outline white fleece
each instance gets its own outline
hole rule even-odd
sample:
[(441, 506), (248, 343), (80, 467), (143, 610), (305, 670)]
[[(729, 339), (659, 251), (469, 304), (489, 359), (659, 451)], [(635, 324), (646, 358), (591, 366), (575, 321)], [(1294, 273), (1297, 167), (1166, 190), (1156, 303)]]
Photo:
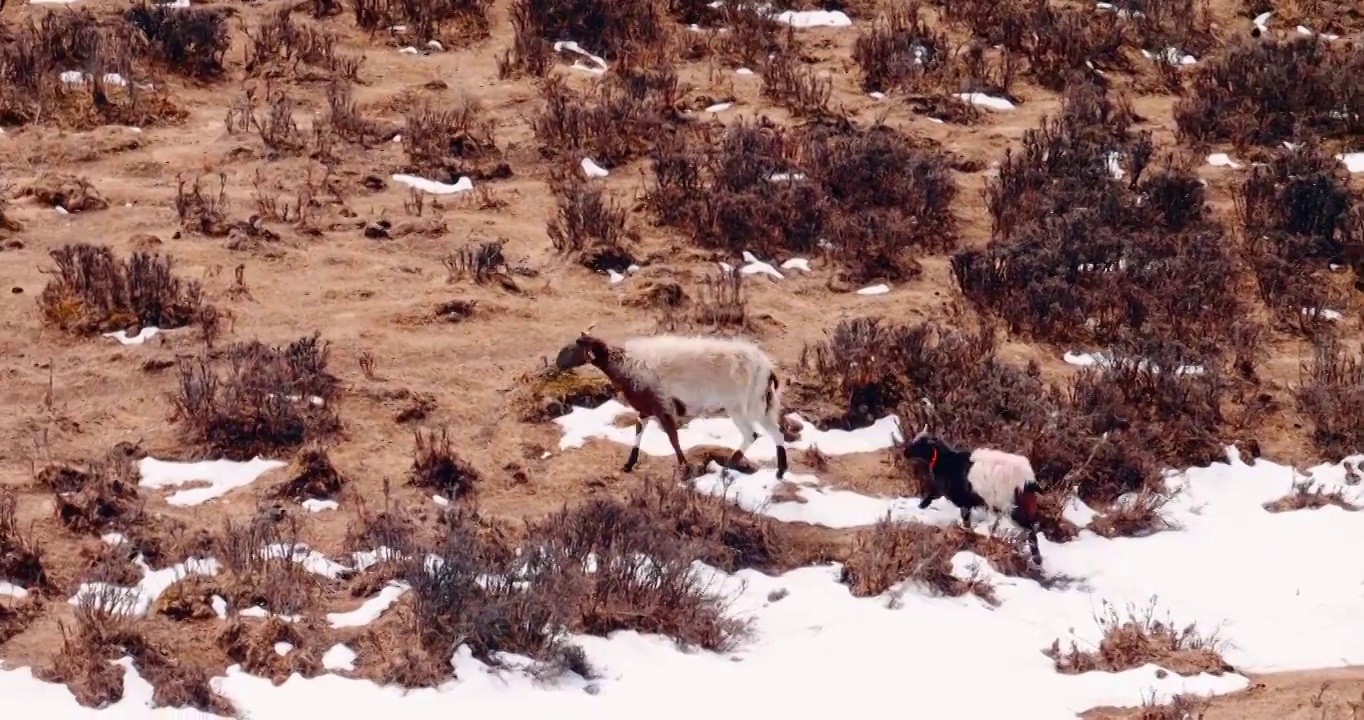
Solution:
[(1014, 508), (1014, 492), (1028, 483), (1035, 481), (1034, 471), (1027, 457), (1020, 455), (987, 448), (979, 448), (972, 451), (970, 457), (972, 464), (966, 479), (991, 510), (1006, 515)]
[[(692, 336), (660, 335), (627, 339), (621, 346), (624, 354), (621, 370), (637, 379), (641, 384), (657, 389), (663, 397), (675, 398), (684, 404), (688, 415), (697, 416), (722, 412), (756, 419), (768, 416), (765, 396), (774, 368), (772, 361), (756, 344), (745, 340)], [(780, 403), (779, 394), (773, 410), (774, 421)]]

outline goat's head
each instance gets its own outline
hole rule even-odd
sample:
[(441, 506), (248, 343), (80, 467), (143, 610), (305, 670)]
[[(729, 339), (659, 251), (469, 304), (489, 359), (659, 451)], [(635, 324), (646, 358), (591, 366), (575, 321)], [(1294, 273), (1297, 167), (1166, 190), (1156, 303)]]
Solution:
[(595, 323), (581, 333), (575, 341), (561, 348), (556, 357), (556, 367), (560, 370), (566, 370), (588, 364), (598, 365), (606, 362), (608, 349), (605, 342), (589, 333), (595, 327)]
[(929, 460), (937, 449), (943, 446), (942, 442), (932, 431), (933, 421), (935, 417), (934, 406), (927, 398), (923, 398), (921, 402), (925, 408), (926, 421), (919, 432), (904, 444), (904, 456), (909, 459), (916, 459)]

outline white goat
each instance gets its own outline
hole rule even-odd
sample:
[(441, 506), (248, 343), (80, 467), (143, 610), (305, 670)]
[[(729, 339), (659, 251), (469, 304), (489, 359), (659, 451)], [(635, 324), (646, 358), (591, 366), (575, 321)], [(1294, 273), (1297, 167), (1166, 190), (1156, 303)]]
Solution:
[(745, 452), (757, 438), (757, 425), (773, 438), (777, 448), (777, 477), (782, 479), (787, 469), (787, 455), (779, 421), (781, 404), (780, 384), (772, 360), (754, 342), (713, 337), (666, 335), (631, 338), (616, 346), (590, 335), (590, 326), (575, 342), (560, 349), (555, 364), (561, 370), (592, 364), (603, 372), (639, 415), (634, 442), (623, 471), (630, 473), (637, 462), (645, 424), (651, 417), (657, 421), (669, 438), (681, 469), (689, 467), (677, 436), (680, 418), (725, 412), (739, 429), (743, 440), (728, 462), (732, 467), (743, 461)]

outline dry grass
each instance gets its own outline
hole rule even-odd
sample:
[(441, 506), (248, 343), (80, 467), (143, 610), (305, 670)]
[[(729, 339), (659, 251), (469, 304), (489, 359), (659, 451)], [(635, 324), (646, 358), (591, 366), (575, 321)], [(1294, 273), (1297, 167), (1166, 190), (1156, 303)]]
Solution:
[(1124, 616), (1111, 604), (1105, 603), (1103, 611), (1095, 620), (1104, 634), (1095, 650), (1081, 650), (1073, 641), (1069, 650), (1063, 653), (1059, 638), (1046, 653), (1054, 660), (1058, 671), (1064, 673), (1080, 673), (1094, 671), (1120, 672), (1152, 663), (1180, 675), (1189, 676), (1205, 672), (1216, 675), (1235, 671), (1220, 655), (1222, 642), (1215, 633), (1205, 634), (1192, 624), (1181, 629), (1168, 618), (1162, 620), (1157, 613), (1154, 597), (1147, 607), (1140, 610), (1130, 606)]
[(1290, 493), (1278, 499), (1264, 503), (1266, 511), (1277, 513), (1320, 508), (1332, 506), (1351, 512), (1359, 511), (1360, 507), (1345, 496), (1344, 488), (1324, 486), (1308, 476), (1294, 479)]
[(212, 307), (204, 302), (199, 282), (183, 280), (172, 273), (172, 258), (138, 252), (123, 260), (117, 259), (109, 247), (81, 243), (57, 248), (49, 253), (56, 266), (47, 272), (51, 278), (38, 299), (47, 321), (66, 331), (83, 334), (128, 330), (132, 334), (144, 327), (157, 327), (168, 331), (198, 322), (206, 329), (211, 327)]

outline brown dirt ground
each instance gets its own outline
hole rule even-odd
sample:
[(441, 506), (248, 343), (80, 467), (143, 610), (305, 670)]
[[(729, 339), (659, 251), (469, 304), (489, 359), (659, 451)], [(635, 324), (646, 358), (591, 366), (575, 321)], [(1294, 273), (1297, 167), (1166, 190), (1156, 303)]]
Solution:
[[(1211, 698), (1200, 720), (1276, 719), (1281, 720), (1353, 720), (1364, 716), (1364, 710), (1357, 709), (1364, 705), (1364, 668), (1342, 668), (1318, 671), (1278, 673), (1251, 677), (1251, 684), (1245, 691)], [(1088, 720), (1143, 720), (1141, 709), (1101, 707), (1081, 715)]]
[[(17, 200), (11, 214), (25, 225), (21, 246), (1, 254), (0, 355), (6, 358), (0, 399), (0, 484), (23, 489), (46, 460), (100, 457), (118, 441), (138, 442), (154, 457), (178, 457), (185, 452), (166, 416), (176, 372), (145, 373), (138, 368), (147, 359), (169, 360), (197, 351), (190, 331), (166, 332), (143, 346), (124, 347), (101, 337), (78, 339), (45, 326), (33, 302), (44, 286), (48, 250), (67, 242), (95, 240), (124, 255), (147, 233), (159, 239), (157, 250), (174, 254), (179, 275), (202, 280), (209, 299), (233, 316), (228, 339), (284, 343), (317, 330), (332, 346), (332, 368), (348, 391), (341, 407), (346, 435), (329, 453), (350, 482), (340, 511), (306, 515), (302, 538), (323, 552), (338, 552), (358, 496), (375, 503), (387, 478), (397, 501), (420, 507), (430, 501), (400, 481), (411, 463), (412, 429), (394, 422), (394, 392), (427, 393), (436, 401), (426, 424), (447, 424), (454, 442), (484, 475), (478, 506), (492, 516), (533, 518), (600, 493), (618, 493), (640, 480), (618, 472), (622, 448), (597, 441), (571, 453), (540, 456), (558, 445), (555, 426), (515, 422), (504, 407), (512, 382), (592, 322), (617, 334), (653, 330), (654, 318), (621, 302), (633, 281), (613, 285), (556, 255), (545, 234), (553, 204), (529, 125), (540, 99), (533, 82), (497, 80), (495, 58), (511, 41), (505, 1), (492, 10), (492, 38), (469, 49), (413, 58), (355, 32), (349, 13), (328, 22), (347, 50), (367, 53), (355, 99), (381, 120), (401, 121), (390, 104), (399, 93), (416, 91), (451, 99), (463, 92), (478, 98), (496, 121), (496, 135), (517, 175), (494, 184), (504, 209), (482, 210), (466, 198), (442, 198), (445, 237), (369, 240), (353, 229), (308, 239), (281, 225), (281, 241), (259, 250), (229, 251), (221, 240), (180, 237), (173, 207), (177, 172), (226, 173), (233, 220), (251, 214), (251, 179), (257, 170), (285, 196), (306, 177), (306, 160), (264, 161), (255, 136), (230, 136), (224, 128), (225, 102), (238, 93), (235, 79), (213, 88), (176, 87), (189, 115), (183, 124), (136, 133), (114, 126), (86, 132), (10, 127), (0, 139), (0, 163), (8, 180), (23, 189), (50, 168), (89, 177), (110, 208), (65, 216), (29, 200)], [(871, 312), (906, 320), (935, 317), (953, 296), (947, 256), (923, 258), (924, 276), (882, 297), (830, 292), (826, 267), (776, 283), (750, 282), (748, 307), (773, 319), (759, 339), (781, 364), (792, 366), (802, 345), (843, 319)], [(988, 165), (1059, 104), (1054, 94), (1020, 83), (1016, 92), (1028, 101), (1015, 112), (990, 114), (976, 127), (935, 124), (860, 93), (849, 51), (856, 29), (806, 29), (821, 67), (833, 72), (836, 105), (863, 122), (890, 108), (888, 122)], [(1265, 719), (1346, 717), (1343, 702), (1364, 693), (1364, 674), (1353, 669), (1259, 677), (1253, 690), (1214, 701), (1209, 718)], [(507, 258), (539, 269), (519, 297), (490, 286), (448, 284), (441, 258), (463, 241), (505, 238)], [(80, 574), (78, 549), (98, 546), (94, 538), (77, 544), (52, 520), (53, 500), (47, 493), (22, 493), (18, 519), (33, 526), (60, 581), (68, 584)], [(721, 119), (789, 116), (759, 99), (760, 80), (715, 73), (697, 63), (679, 68), (693, 95), (737, 98)], [(155, 500), (150, 511), (208, 528), (255, 515), (258, 498), (284, 475), (275, 470), (250, 487), (198, 508), (174, 508)], [(65, 603), (51, 603), (42, 618), (2, 647), (9, 665), (41, 662), (60, 644), (57, 622), (71, 615)], [(897, 492), (885, 458), (834, 458), (828, 481), (886, 494)], [(979, 192), (986, 173), (957, 173), (963, 244), (985, 244), (990, 227)], [(698, 276), (714, 267), (700, 254), (640, 219), (644, 251), (668, 253), (676, 274)], [(1295, 462), (1312, 461), (1291, 413), (1261, 443), (1265, 455)], [(393, 182), (386, 190), (355, 199), (351, 208), (362, 218), (404, 218), (405, 189)], [(352, 180), (372, 172), (384, 177), (403, 161), (399, 144), (382, 144), (343, 165)], [(1296, 378), (1303, 345), (1281, 337), (1261, 372), (1284, 385)], [(1002, 355), (1014, 361), (1038, 360), (1052, 379), (1070, 374), (1057, 349), (1009, 341)], [(1149, 95), (1135, 99), (1160, 145), (1172, 143), (1171, 96)], [(459, 324), (411, 321), (454, 298), (476, 300), (487, 311)], [(643, 187), (644, 162), (613, 171), (605, 184), (623, 198)], [(1227, 190), (1237, 171), (1205, 166), (1201, 171), (1223, 212), (1232, 206)], [(1227, 34), (1247, 25), (1224, 0), (1214, 7)], [(48, 11), (46, 6), (11, 5), (3, 14), (10, 22)], [(356, 358), (366, 350), (376, 358), (378, 379), (365, 379)], [(231, 295), (232, 269), (242, 263), (249, 296)], [(280, 3), (236, 6), (247, 23)], [(81, 5), (101, 12), (126, 7), (115, 0), (85, 0)], [(643, 472), (670, 472), (671, 460), (645, 458)], [(234, 29), (233, 70), (241, 64), (241, 31)], [(151, 636), (176, 630), (159, 620), (144, 630)], [(448, 91), (419, 90), (436, 79), (450, 84)], [(320, 108), (314, 90), (299, 114)], [(1345, 322), (1357, 332), (1359, 314), (1347, 311)], [(575, 85), (587, 81), (583, 73), (565, 71)], [(1091, 718), (1125, 717), (1097, 710)]]

